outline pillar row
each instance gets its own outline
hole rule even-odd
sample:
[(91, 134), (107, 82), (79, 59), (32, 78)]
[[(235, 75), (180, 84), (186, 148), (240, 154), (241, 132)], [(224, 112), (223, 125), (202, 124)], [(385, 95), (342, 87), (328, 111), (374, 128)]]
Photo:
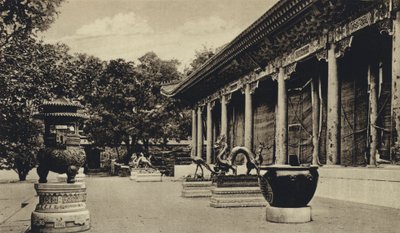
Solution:
[(207, 102), (207, 138), (206, 157), (206, 162), (207, 164), (211, 164), (212, 163), (213, 149), (213, 134), (212, 123), (213, 125), (212, 118), (212, 108), (213, 103), (209, 102), (208, 104)]
[(392, 127), (394, 138), (393, 137), (394, 149), (392, 155), (392, 159), (394, 159), (393, 156), (398, 159), (400, 156), (400, 11), (398, 11), (394, 20), (393, 21), (393, 31), (392, 44), (393, 42), (392, 51), (392, 110), (392, 117), (393, 127)]
[(222, 95), (221, 100), (221, 130), (220, 135), (225, 135), (226, 139), (228, 135), (228, 123), (227, 106), (228, 104), (227, 97), (226, 95)]
[(192, 111), (192, 133), (191, 150), (191, 157), (194, 158), (196, 157), (197, 151), (197, 116), (196, 111), (194, 108)]
[(278, 82), (278, 98), (277, 103), (276, 126), (276, 164), (287, 164), (288, 142), (288, 120), (287, 97), (287, 90), (286, 85), (284, 68), (279, 68), (278, 76), (277, 80)]
[(339, 145), (340, 125), (340, 90), (339, 92), (340, 85), (339, 81), (338, 72), (337, 60), (335, 52), (335, 44), (331, 44), (330, 48), (328, 51), (328, 82), (327, 113), (327, 165), (335, 165), (339, 163), (339, 153), (340, 149)]
[(251, 88), (249, 83), (245, 85), (245, 123), (244, 142), (244, 146), (249, 149), (252, 150), (253, 140), (253, 114), (252, 97)]
[(203, 142), (203, 133), (202, 116), (202, 108), (200, 105), (197, 110), (197, 155), (195, 155), (199, 158), (203, 157), (202, 156)]

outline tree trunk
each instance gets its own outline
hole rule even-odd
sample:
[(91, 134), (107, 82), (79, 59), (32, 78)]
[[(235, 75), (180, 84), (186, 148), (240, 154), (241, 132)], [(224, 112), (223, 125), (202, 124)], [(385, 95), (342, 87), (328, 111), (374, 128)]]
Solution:
[(118, 151), (118, 146), (115, 145), (115, 149), (117, 154), (117, 160), (121, 159), (120, 158), (119, 149)]
[(22, 169), (17, 169), (17, 172), (19, 177), (19, 181), (25, 181), (27, 176), (29, 172), (30, 171), (28, 171), (24, 168), (20, 168)]
[(147, 154), (149, 153), (149, 139), (143, 139), (143, 144), (146, 155)]

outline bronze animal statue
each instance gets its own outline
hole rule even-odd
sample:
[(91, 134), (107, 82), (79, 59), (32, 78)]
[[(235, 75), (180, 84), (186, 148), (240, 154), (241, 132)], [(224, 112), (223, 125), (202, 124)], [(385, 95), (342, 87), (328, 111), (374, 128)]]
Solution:
[(230, 156), (226, 157), (228, 146), (226, 142), (226, 138), (225, 135), (221, 135), (217, 140), (215, 144), (215, 148), (219, 150), (216, 158), (216, 162), (214, 170), (216, 170), (214, 171), (221, 174), (222, 173), (224, 174), (230, 171), (231, 169), (235, 176), (236, 174), (237, 176), (237, 169), (233, 166), (232, 161), (234, 161)]
[(232, 164), (235, 160), (237, 155), (239, 154), (243, 154), (246, 158), (247, 162), (246, 161), (247, 172), (246, 170), (246, 175), (249, 175), (251, 171), (251, 170), (255, 169), (257, 173), (257, 174), (260, 178), (259, 162), (257, 161), (256, 161), (254, 153), (249, 149), (245, 147), (239, 146), (233, 148), (229, 156), (230, 159), (231, 157), (231, 162)]
[[(212, 175), (216, 175), (217, 173), (211, 169), (211, 168), (202, 158), (196, 157), (191, 159), (193, 163), (197, 164), (196, 165), (196, 169), (194, 174), (194, 178), (197, 178), (204, 179), (204, 172), (203, 167), (204, 167), (211, 172)], [(200, 167), (201, 173), (201, 175), (197, 175), (197, 172)]]
[(146, 158), (142, 152), (140, 155), (140, 156), (137, 161), (138, 167), (147, 168), (153, 168), (154, 170), (154, 167), (151, 162), (150, 163), (152, 157), (151, 156), (150, 154), (149, 158)]
[[(256, 153), (256, 155), (254, 155), (251, 151), (246, 148), (245, 147), (246, 152), (242, 152), (244, 155), (245, 153), (246, 161), (246, 166), (247, 170), (246, 175), (249, 175), (251, 171), (251, 170), (255, 169), (257, 170), (258, 168), (263, 162), (262, 152), (266, 147), (264, 143), (260, 143)], [(247, 152), (247, 156), (246, 154)], [(234, 161), (233, 159), (232, 161)]]

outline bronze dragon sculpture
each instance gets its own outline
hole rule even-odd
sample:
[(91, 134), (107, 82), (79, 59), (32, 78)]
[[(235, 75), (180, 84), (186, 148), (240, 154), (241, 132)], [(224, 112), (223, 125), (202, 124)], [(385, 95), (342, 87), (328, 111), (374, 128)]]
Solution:
[(228, 170), (232, 170), (233, 174), (237, 176), (237, 171), (235, 167), (233, 166), (231, 157), (229, 156), (225, 158), (225, 156), (227, 153), (228, 146), (226, 142), (226, 138), (225, 135), (221, 135), (217, 140), (215, 144), (215, 148), (219, 150), (216, 158), (216, 162), (214, 170), (218, 173), (226, 173), (230, 171)]
[(223, 134), (219, 138), (216, 143), (216, 147), (220, 149), (217, 158), (217, 162), (215, 168), (216, 172), (226, 173), (231, 169), (235, 175), (237, 175), (237, 171), (234, 165), (235, 160), (238, 154), (243, 154), (246, 158), (246, 166), (247, 170), (246, 175), (250, 174), (251, 170), (256, 169), (257, 175), (260, 175), (259, 171), (259, 167), (263, 162), (262, 151), (267, 147), (261, 142), (258, 148), (256, 155), (248, 148), (240, 146), (234, 147), (230, 153), (225, 159), (224, 155), (226, 154), (227, 148), (226, 138)]

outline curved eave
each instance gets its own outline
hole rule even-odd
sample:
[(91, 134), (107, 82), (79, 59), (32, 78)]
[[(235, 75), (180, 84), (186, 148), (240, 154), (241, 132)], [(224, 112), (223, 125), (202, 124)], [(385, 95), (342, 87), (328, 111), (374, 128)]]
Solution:
[(35, 117), (40, 119), (49, 118), (67, 118), (84, 119), (88, 119), (89, 117), (83, 114), (77, 113), (73, 113), (59, 112), (57, 113), (40, 113), (35, 115)]
[[(205, 78), (211, 72), (223, 66), (229, 62), (242, 52), (256, 43), (272, 32), (278, 29), (289, 20), (311, 5), (319, 0), (280, 0), (258, 19), (229, 43), (220, 51), (212, 57), (199, 68), (172, 89), (162, 91), (163, 94), (169, 97), (178, 97), (181, 92)], [(293, 7), (298, 7), (297, 12), (288, 14), (288, 12), (293, 11)], [(286, 20), (281, 19), (284, 15), (288, 16)]]

